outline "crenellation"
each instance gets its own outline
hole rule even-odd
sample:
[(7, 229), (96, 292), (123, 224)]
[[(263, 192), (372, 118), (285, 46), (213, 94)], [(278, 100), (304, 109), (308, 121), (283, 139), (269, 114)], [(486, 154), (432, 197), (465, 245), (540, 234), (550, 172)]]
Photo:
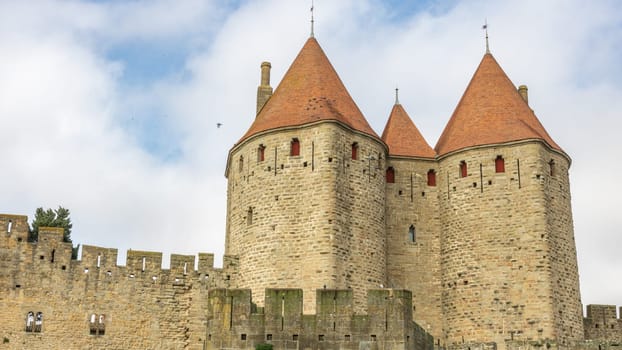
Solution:
[(117, 267), (118, 249), (114, 248), (107, 248), (95, 246), (87, 245), (81, 245), (81, 259), (83, 267), (93, 267), (95, 268), (106, 269)]
[(410, 291), (388, 289), (368, 291), (366, 313), (355, 312), (355, 298), (351, 290), (342, 290), (320, 289), (316, 291), (316, 314), (303, 314), (303, 291), (299, 289), (268, 289), (264, 292), (265, 298), (265, 308), (259, 313), (253, 311), (253, 304), (250, 290), (218, 289), (211, 291), (209, 295), (210, 314), (212, 318), (208, 321), (208, 334), (207, 349), (238, 347), (253, 348), (256, 344), (264, 342), (271, 343), (277, 348), (329, 348), (336, 347), (355, 350), (363, 346), (393, 347), (403, 349), (431, 349), (433, 345), (433, 338), (413, 322), (409, 310), (411, 295)]

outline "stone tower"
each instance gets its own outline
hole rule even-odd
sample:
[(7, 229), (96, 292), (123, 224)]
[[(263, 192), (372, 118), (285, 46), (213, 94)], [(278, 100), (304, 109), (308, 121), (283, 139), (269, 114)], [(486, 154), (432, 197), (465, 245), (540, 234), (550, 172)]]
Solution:
[(436, 174), (438, 167), (435, 158), (436, 153), (425, 140), (396, 97), (396, 102), (393, 107), (381, 138), (389, 147), (386, 175), (386, 185), (387, 281), (389, 287), (410, 289), (413, 294), (414, 320), (436, 338), (441, 335), (440, 262), (440, 228), (438, 194), (436, 183)]
[(356, 308), (366, 305), (366, 291), (383, 285), (386, 279), (385, 196), (384, 170), (387, 147), (371, 128), (349, 94), (315, 38), (311, 37), (307, 41), (273, 94), (262, 107), (248, 131), (229, 152), (226, 174), (228, 183), (226, 254), (239, 256), (239, 287), (252, 289), (253, 298), (259, 305), (264, 301), (264, 288), (302, 288), (304, 292), (304, 312), (313, 312), (315, 308), (315, 290), (325, 288), (352, 289)]
[(562, 345), (581, 339), (583, 334), (576, 254), (573, 233), (568, 173), (570, 158), (550, 137), (526, 102), (526, 88), (523, 98), (490, 53), (486, 53), (437, 144), (438, 178), (441, 231), (441, 281), (444, 330), (442, 341), (448, 344), (494, 341), (503, 348), (504, 340), (554, 339)]

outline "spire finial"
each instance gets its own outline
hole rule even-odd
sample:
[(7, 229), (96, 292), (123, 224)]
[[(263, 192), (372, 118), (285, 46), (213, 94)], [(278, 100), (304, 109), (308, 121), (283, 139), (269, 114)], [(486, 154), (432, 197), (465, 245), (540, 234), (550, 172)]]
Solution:
[(310, 10), (311, 14), (311, 30), (310, 37), (314, 37), (314, 1), (312, 0), (312, 5)]
[(399, 88), (396, 87), (395, 90), (395, 103), (396, 105), (400, 104), (399, 101)]
[(486, 53), (489, 54), (490, 52), (489, 45), (488, 34), (487, 27), (488, 27), (487, 23), (487, 19), (485, 19), (485, 23), (482, 28), (485, 32), (486, 49)]

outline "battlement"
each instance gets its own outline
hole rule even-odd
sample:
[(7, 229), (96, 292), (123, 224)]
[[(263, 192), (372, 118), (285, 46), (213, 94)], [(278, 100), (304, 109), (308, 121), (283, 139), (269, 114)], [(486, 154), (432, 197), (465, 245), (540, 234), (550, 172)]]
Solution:
[[(583, 320), (585, 336), (585, 339), (591, 340), (613, 342), (622, 342), (622, 319), (618, 317), (617, 310), (615, 305), (587, 305), (587, 311), (586, 316)], [(620, 313), (622, 316), (622, 307), (619, 308)]]
[[(40, 227), (38, 242), (28, 242), (29, 225), (27, 216), (20, 215), (0, 214), (0, 226), (4, 232), (0, 241), (0, 264), (3, 268), (3, 274), (12, 278), (2, 278), (4, 288), (25, 289), (39, 285), (28, 276), (35, 273), (44, 273), (51, 280), (59, 278), (66, 281), (80, 279), (89, 280), (88, 276), (97, 276), (95, 280), (115, 281), (140, 279), (152, 284), (159, 283), (168, 283), (181, 284), (189, 282), (189, 279), (214, 287), (226, 287), (233, 286), (237, 270), (237, 256), (227, 256), (223, 257), (223, 268), (214, 268), (214, 255), (210, 253), (198, 253), (198, 267), (195, 271), (196, 256), (191, 255), (171, 254), (169, 269), (162, 268), (162, 252), (127, 250), (126, 265), (117, 265), (118, 249), (87, 245), (82, 246), (81, 260), (71, 260), (72, 244), (63, 241), (63, 228)], [(114, 284), (109, 284), (110, 289)]]
[(257, 308), (252, 301), (250, 289), (214, 289), (209, 292), (208, 299), (208, 349), (225, 348), (253, 348), (255, 344), (266, 342), (272, 344), (276, 349), (297, 348), (327, 348), (358, 349), (362, 347), (405, 349), (433, 349), (433, 339), (425, 330), (412, 321), (412, 296), (410, 291), (389, 289), (367, 290), (367, 312), (363, 314), (355, 312), (355, 302), (352, 290), (321, 289), (316, 291), (316, 314), (303, 314), (303, 291), (299, 289), (266, 289), (265, 294), (264, 308)]

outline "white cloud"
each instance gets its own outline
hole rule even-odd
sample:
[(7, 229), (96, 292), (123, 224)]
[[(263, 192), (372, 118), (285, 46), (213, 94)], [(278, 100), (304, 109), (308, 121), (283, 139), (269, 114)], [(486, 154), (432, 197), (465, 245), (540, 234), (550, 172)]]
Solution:
[[(215, 1), (163, 1), (103, 3), (70, 1), (13, 2), (0, 4), (0, 120), (0, 157), (5, 165), (0, 186), (0, 211), (32, 215), (37, 206), (54, 207), (60, 204), (72, 210), (75, 242), (113, 247), (156, 250), (192, 254), (201, 250), (223, 254), (226, 196), (225, 163), (228, 150), (248, 128), (253, 118), (260, 61), (272, 61), (272, 82), (275, 87), (309, 34), (309, 9), (307, 3), (277, 0), (244, 2), (234, 8)], [(622, 303), (615, 298), (622, 294), (622, 283), (616, 283), (613, 274), (622, 264), (615, 249), (621, 242), (616, 230), (622, 223), (615, 211), (621, 204), (616, 178), (622, 171), (614, 153), (622, 148), (621, 130), (622, 73), (616, 64), (621, 60), (619, 6), (616, 2), (599, 1), (586, 6), (578, 1), (505, 3), (489, 1), (457, 2), (452, 8), (396, 19), (389, 6), (379, 1), (317, 1), (315, 34), (350, 92), (379, 135), (393, 103), (393, 88), (400, 86), (400, 99), (430, 144), (434, 145), (484, 52), (482, 16), (488, 19), (492, 52), (514, 83), (530, 85), (530, 103), (551, 135), (573, 158), (571, 173), (576, 232), (584, 303)], [(174, 75), (156, 78), (146, 85), (131, 89), (124, 85), (125, 63), (106, 58), (106, 49), (134, 42), (184, 41), (186, 61)], [(170, 161), (145, 150), (136, 129), (126, 127), (127, 117), (143, 107), (155, 110), (169, 132), (164, 142), (180, 150), (180, 156)], [(138, 128), (153, 122), (148, 112), (138, 111)], [(606, 276), (613, 281), (604, 289), (600, 281)]]

